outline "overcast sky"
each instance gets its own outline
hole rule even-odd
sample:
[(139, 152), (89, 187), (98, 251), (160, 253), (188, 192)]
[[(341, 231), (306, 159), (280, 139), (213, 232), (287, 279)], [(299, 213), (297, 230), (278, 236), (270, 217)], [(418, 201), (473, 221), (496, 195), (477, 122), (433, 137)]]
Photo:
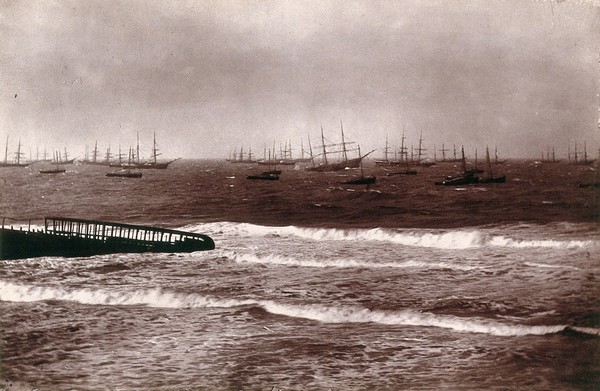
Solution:
[(359, 143), (363, 151), (384, 147), (386, 135), (392, 145), (399, 145), (403, 127), (409, 143), (417, 143), (421, 131), (427, 148), (465, 144), (465, 148), (496, 146), (503, 157), (539, 156), (543, 147), (552, 146), (562, 153), (575, 143), (597, 153), (600, 142), (598, 123), (600, 81), (599, 74), (600, 11), (598, 2), (505, 0), (375, 1), (267, 1), (233, 0), (210, 1), (0, 0), (0, 147), (10, 135), (9, 150), (14, 150), (20, 137), (26, 151), (67, 147), (73, 155), (83, 156), (86, 145), (128, 149), (139, 131), (142, 149), (150, 150), (153, 131), (164, 154), (170, 157), (225, 158), (232, 149), (249, 148), (261, 156), (264, 148), (289, 142), (297, 149), (310, 137), (316, 147), (322, 125), (328, 140), (338, 141), (341, 120), (347, 137)]

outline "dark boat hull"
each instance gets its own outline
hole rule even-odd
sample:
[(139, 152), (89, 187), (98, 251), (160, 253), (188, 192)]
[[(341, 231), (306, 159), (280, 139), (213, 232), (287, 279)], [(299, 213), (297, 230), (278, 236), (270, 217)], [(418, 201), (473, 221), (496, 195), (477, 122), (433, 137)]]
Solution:
[(67, 172), (66, 171), (65, 169), (50, 169), (48, 170), (39, 170), (39, 173), (42, 174), (55, 174)]
[(480, 177), (479, 183), (485, 183), (483, 184), (490, 183), (505, 183), (506, 181), (506, 177), (504, 176), (500, 176), (502, 177), (481, 178)]
[(105, 174), (108, 177), (115, 177), (134, 178), (141, 178), (143, 173), (139, 172), (110, 172)]
[(341, 184), (358, 185), (362, 185), (375, 184), (376, 182), (376, 177), (372, 176), (368, 176), (370, 177), (363, 177), (346, 181), (340, 183), (343, 183)]
[(248, 175), (246, 178), (250, 180), (279, 180), (279, 176), (276, 174), (263, 174), (261, 175)]
[(477, 184), (481, 182), (477, 176), (470, 175), (466, 175), (468, 176), (464, 176), (447, 179), (443, 181), (439, 182), (435, 182), (435, 185), (452, 186), (460, 186), (464, 185)]
[(32, 163), (0, 163), (0, 168), (4, 168), (19, 167), (26, 167), (30, 165)]

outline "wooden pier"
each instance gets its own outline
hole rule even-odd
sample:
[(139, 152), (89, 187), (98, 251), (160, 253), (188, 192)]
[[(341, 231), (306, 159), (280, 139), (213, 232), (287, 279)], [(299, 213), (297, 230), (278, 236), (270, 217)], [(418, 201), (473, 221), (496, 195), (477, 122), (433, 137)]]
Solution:
[(31, 229), (31, 225), (17, 229), (5, 227), (5, 218), (2, 219), (2, 226), (0, 230), (0, 259), (16, 259), (43, 256), (63, 256), (68, 257), (115, 253), (166, 252), (189, 252), (215, 249), (214, 241), (206, 235), (162, 228), (121, 223), (58, 217), (45, 217), (43, 230), (37, 229)]

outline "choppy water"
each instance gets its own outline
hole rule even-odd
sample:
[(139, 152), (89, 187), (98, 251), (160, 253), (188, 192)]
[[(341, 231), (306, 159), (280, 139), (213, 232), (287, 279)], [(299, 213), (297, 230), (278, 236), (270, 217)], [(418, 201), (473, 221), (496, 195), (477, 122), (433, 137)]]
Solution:
[[(257, 183), (243, 179), (250, 169), (211, 162), (179, 162), (167, 171), (148, 171), (140, 181), (103, 178), (101, 168), (75, 166), (62, 176), (46, 178), (32, 170), (0, 172), (4, 185), (0, 200), (3, 214), (31, 218), (50, 214), (156, 224), (208, 234), (216, 240), (216, 251), (187, 254), (120, 254), (68, 259), (52, 257), (3, 262), (0, 266), (0, 322), (2, 333), (1, 371), (6, 389), (96, 389), (317, 390), (488, 389), (565, 390), (595, 389), (600, 382), (600, 238), (594, 210), (598, 198), (595, 190), (574, 188), (573, 183), (591, 174), (561, 165), (551, 171), (524, 163), (505, 169), (513, 174), (506, 185), (459, 189), (434, 187), (430, 179), (449, 170), (441, 167), (419, 173), (417, 178), (383, 177), (370, 189), (340, 187), (336, 174), (285, 172), (279, 182)], [(545, 179), (561, 178), (560, 183), (543, 186)], [(470, 203), (472, 219), (464, 219)]]

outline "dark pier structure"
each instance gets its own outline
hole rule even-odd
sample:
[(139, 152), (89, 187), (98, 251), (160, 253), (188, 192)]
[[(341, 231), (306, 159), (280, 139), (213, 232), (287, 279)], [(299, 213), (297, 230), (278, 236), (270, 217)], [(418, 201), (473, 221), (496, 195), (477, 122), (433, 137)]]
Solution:
[(189, 252), (211, 250), (215, 248), (214, 241), (206, 235), (161, 228), (129, 224), (58, 217), (45, 217), (44, 229), (32, 229), (31, 225), (17, 228), (5, 227), (6, 218), (2, 218), (2, 226), (0, 230), (0, 260), (17, 259), (45, 256), (80, 257), (103, 254), (118, 253), (169, 252)]

